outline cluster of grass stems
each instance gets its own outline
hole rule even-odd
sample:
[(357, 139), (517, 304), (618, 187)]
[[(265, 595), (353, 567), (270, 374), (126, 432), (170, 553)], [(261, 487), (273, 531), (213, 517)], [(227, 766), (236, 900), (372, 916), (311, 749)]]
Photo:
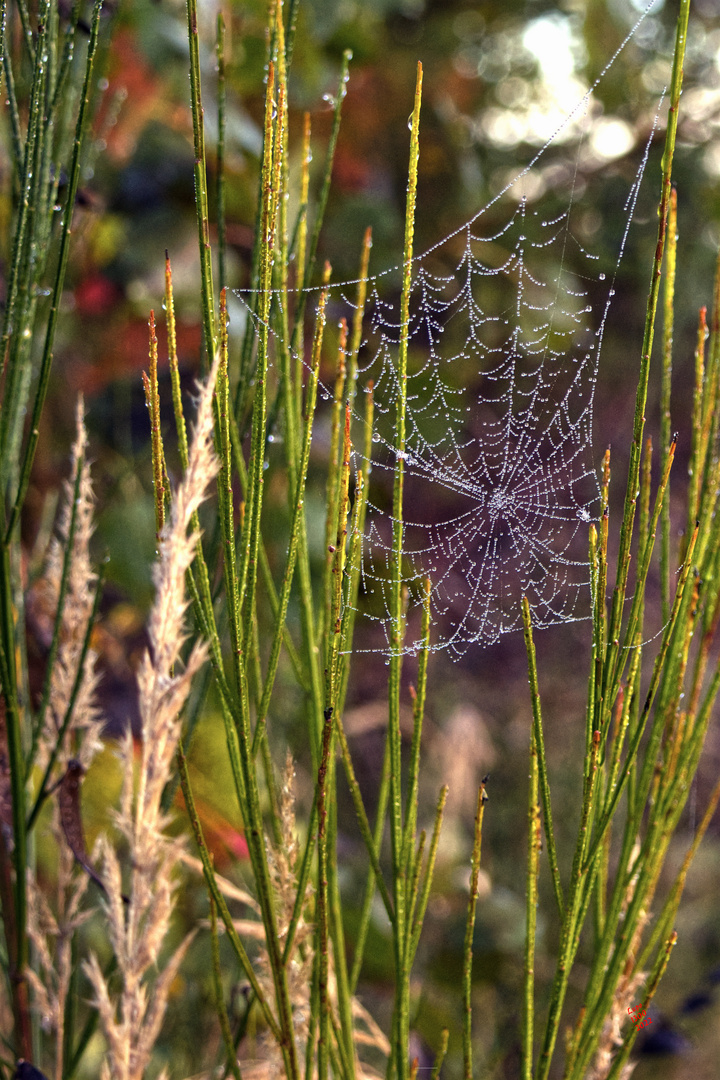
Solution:
[[(326, 290), (332, 268), (315, 266), (350, 58), (344, 57), (321, 187), (310, 223), (310, 118), (303, 127), (298, 219), (289, 222), (288, 76), (299, 4), (271, 8), (264, 138), (252, 272), (252, 314), (237, 357), (228, 349), (224, 223), (224, 25), (218, 20), (219, 123), (217, 257), (220, 289), (213, 280), (196, 0), (187, 0), (205, 375), (193, 431), (188, 435), (177, 361), (171, 267), (167, 260), (165, 305), (175, 431), (185, 478), (173, 493), (165, 461), (154, 318), (145, 387), (151, 422), (158, 560), (149, 652), (138, 675), (144, 740), (138, 764), (129, 738), (120, 747), (125, 779), (118, 817), (122, 857), (107, 840), (91, 859), (84, 850), (78, 800), (82, 767), (93, 755), (93, 658), (89, 645), (101, 583), (81, 610), (72, 568), (93, 531), (86, 520), (91, 501), (81, 414), (61, 546), (45, 573), (55, 613), (45, 683), (37, 702), (28, 690), (20, 527), (47, 389), (86, 133), (90, 131), (101, 0), (94, 6), (89, 37), (78, 29), (79, 6), (62, 26), (56, 4), (3, 3), (1, 48), (12, 166), (12, 216), (2, 343), (0, 644), (3, 964), (12, 1017), (0, 1061), (4, 1077), (22, 1057), (67, 1080), (77, 1073), (98, 1026), (107, 1044), (103, 1075), (140, 1080), (151, 1060), (169, 988), (189, 942), (168, 958), (162, 951), (187, 850), (167, 833), (169, 806), (179, 781), (208, 893), (210, 957), (222, 1040), (222, 1075), (241, 1077), (248, 1016), (258, 1016), (266, 1074), (311, 1078), (414, 1077), (418, 1063), (410, 1060), (411, 975), (431, 890), (447, 791), (440, 791), (428, 836), (418, 822), (422, 732), (432, 625), (428, 581), (409, 755), (403, 752), (400, 721), (406, 600), (402, 553), (407, 360), (422, 79), (419, 67), (411, 127), (397, 377), (387, 736), (374, 821), (365, 808), (343, 725), (369, 479), (366, 463), (350, 481), (353, 438), (359, 438), (361, 464), (371, 460), (373, 389), (355, 397), (371, 235), (360, 253), (355, 316), (338, 341), (326, 493), (325, 562), (318, 580), (309, 549), (305, 498), (321, 361), (326, 354)], [(649, 1008), (675, 943), (674, 924), (688, 869), (720, 798), (716, 785), (675, 880), (660, 895), (662, 869), (695, 775), (720, 683), (715, 637), (720, 611), (720, 453), (720, 275), (708, 334), (704, 309), (699, 319), (686, 541), (673, 570), (668, 485), (676, 445), (669, 414), (677, 210), (671, 176), (689, 3), (681, 0), (672, 80), (658, 220), (614, 586), (609, 579), (609, 455), (604, 459), (601, 518), (589, 531), (593, 611), (581, 809), (571, 867), (560, 866), (554, 835), (530, 607), (523, 605), (532, 704), (521, 1078), (625, 1078), (636, 1032), (628, 1010)], [(216, 874), (195, 806), (185, 755), (212, 680), (217, 696), (237, 805), (246, 829), (250, 896)], [(273, 715), (281, 656), (301, 689), (315, 792), (299, 843), (294, 832), (290, 765), (278, 779), (284, 749), (274, 740)], [(387, 915), (394, 961), (394, 1003), (386, 1039), (357, 1000), (373, 906), (378, 897)], [(358, 929), (348, 947), (339, 872), (337, 770), (344, 771), (369, 863)], [(262, 520), (268, 434), (281, 416), (289, 524), (283, 572), (272, 575)], [(486, 795), (481, 784), (477, 803), (464, 952), (461, 1022), (464, 1077), (473, 1070), (472, 952)], [(558, 939), (555, 976), (536, 998), (534, 965), (540, 866), (546, 862)], [(644, 418), (657, 309), (664, 306), (660, 478), (654, 486)], [(49, 799), (60, 861), (57, 909), (37, 895), (34, 832)], [(100, 912), (113, 955), (108, 966), (77, 952), (76, 933), (90, 910), (87, 869), (103, 884)], [(218, 939), (221, 926), (251, 995), (243, 1018), (230, 1020)], [(644, 597), (659, 528), (664, 630), (646, 644)], [(565, 1001), (580, 956), (587, 974), (580, 1008)], [(255, 927), (241, 933), (231, 908), (241, 896), (254, 913)], [(62, 708), (52, 678), (61, 665), (68, 676)], [(305, 287), (321, 281), (314, 315), (307, 312)], [(212, 486), (215, 500), (201, 530), (198, 508)], [(300, 636), (287, 621), (291, 597), (300, 613)], [(438, 1076), (449, 1041), (445, 1032), (432, 1074)], [(313, 319), (309, 356), (305, 356), (306, 325)]]

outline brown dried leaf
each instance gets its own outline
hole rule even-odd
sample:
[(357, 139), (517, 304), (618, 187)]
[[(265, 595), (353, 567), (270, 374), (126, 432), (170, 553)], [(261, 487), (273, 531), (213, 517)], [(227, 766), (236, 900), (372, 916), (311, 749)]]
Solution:
[(58, 804), (61, 824), (66, 841), (76, 860), (103, 891), (106, 892), (103, 882), (89, 861), (85, 841), (80, 802), (80, 789), (85, 770), (77, 759), (71, 759), (68, 763), (66, 771), (58, 786)]

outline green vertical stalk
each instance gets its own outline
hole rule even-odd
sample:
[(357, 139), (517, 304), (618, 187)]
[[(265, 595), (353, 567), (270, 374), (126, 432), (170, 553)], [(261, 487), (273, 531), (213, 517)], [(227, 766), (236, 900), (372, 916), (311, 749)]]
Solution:
[(584, 785), (583, 802), (564, 917), (562, 925), (558, 959), (552, 987), (550, 1003), (542, 1049), (537, 1070), (537, 1080), (547, 1080), (559, 1029), (562, 1011), (578, 943), (583, 905), (583, 888), (589, 872), (583, 866), (583, 857), (587, 844), (588, 823), (592, 819), (597, 791), (597, 768), (600, 743), (600, 731), (595, 731), (593, 739), (588, 770)]
[(168, 347), (168, 356), (171, 379), (171, 385), (173, 405), (178, 443), (178, 451), (183, 469), (187, 470), (188, 458), (188, 443), (186, 426), (184, 417), (177, 350), (176, 327), (171, 263), (167, 249), (165, 255), (165, 296), (164, 300), (166, 316)]
[(318, 912), (317, 941), (319, 979), (318, 984), (318, 1037), (317, 1070), (318, 1080), (327, 1080), (328, 1072), (330, 1004), (329, 993), (329, 945), (327, 819), (328, 815), (326, 782), (331, 750), (333, 723), (333, 707), (326, 707), (324, 718), (322, 749), (318, 779)]
[(463, 1039), (464, 1080), (473, 1080), (472, 1061), (472, 977), (473, 943), (476, 909), (479, 890), (479, 878), (484, 811), (487, 799), (484, 780), (478, 790), (471, 864), (470, 887), (463, 954), (463, 1010), (464, 1014)]
[(348, 399), (353, 405), (356, 393), (358, 356), (362, 342), (362, 333), (367, 291), (369, 261), (372, 244), (372, 228), (367, 226), (363, 238), (357, 286), (357, 291), (353, 314), (347, 365), (347, 393)]
[(336, 710), (342, 662), (341, 646), (342, 636), (343, 597), (342, 592), (347, 552), (347, 521), (349, 490), (351, 444), (350, 439), (350, 426), (351, 416), (349, 404), (345, 408), (345, 417), (342, 456), (338, 476), (338, 496), (333, 555), (330, 578), (330, 617), (327, 629), (328, 642), (326, 666), (326, 705)]
[[(352, 60), (352, 51), (348, 49), (343, 53), (340, 77), (335, 102), (333, 124), (327, 151), (321, 191), (316, 212), (314, 225), (309, 247), (307, 271), (304, 276), (304, 285), (311, 281), (315, 265), (320, 234), (329, 197), (332, 177), (332, 169), (340, 126), (342, 104), (346, 95), (350, 61)], [(299, 317), (302, 313), (302, 308), (305, 293), (299, 299)]]
[(400, 319), (401, 327), (397, 371), (398, 390), (395, 419), (395, 448), (396, 458), (393, 495), (393, 536), (391, 569), (390, 632), (389, 715), (388, 739), (390, 748), (390, 824), (394, 885), (395, 1010), (394, 1015), (394, 1055), (397, 1080), (408, 1080), (409, 1000), (409, 974), (405, 969), (405, 868), (402, 860), (403, 846), (401, 763), (400, 696), (404, 628), (402, 560), (403, 550), (403, 497), (407, 394), (407, 364), (409, 329), (409, 308), (412, 283), (412, 263), (419, 149), (419, 124), (422, 84), (422, 66), (418, 64), (415, 100), (412, 118), (403, 257), (403, 278)]
[[(618, 804), (634, 766), (647, 719), (650, 713), (662, 676), (683, 601), (697, 534), (697, 527), (691, 539), (687, 557), (678, 584), (670, 619), (664, 631), (661, 646), (653, 667), (653, 671), (643, 707), (633, 732), (625, 761), (619, 773), (617, 782), (610, 792), (603, 808), (585, 863), (586, 870), (594, 859), (605, 832), (613, 819)], [(662, 733), (662, 725), (659, 731), (650, 734), (655, 746), (649, 745), (646, 751), (644, 774), (640, 789), (645, 794), (634, 793), (636, 806), (644, 807), (654, 770), (655, 757)]]
[(20, 202), (7, 284), (5, 314), (0, 354), (3, 358), (4, 378), (2, 409), (0, 413), (0, 469), (3, 497), (7, 497), (9, 485), (15, 480), (18, 454), (24, 423), (22, 412), (28, 395), (32, 373), (30, 350), (36, 305), (33, 285), (36, 280), (38, 254), (38, 235), (42, 202), (43, 160), (47, 135), (45, 105), (48, 70), (48, 34), (50, 21), (47, 16), (48, 3), (44, 0), (40, 5), (37, 40), (28, 108), (27, 134), (21, 176)]
[(523, 1043), (522, 1058), (523, 1080), (532, 1080), (533, 1063), (535, 969), (535, 953), (538, 895), (539, 856), (541, 842), (541, 829), (539, 799), (539, 784), (538, 751), (535, 733), (533, 728), (530, 753), (530, 779), (528, 800), (528, 842), (526, 896), (526, 924), (524, 978)]
[(590, 531), (591, 546), (594, 550), (595, 559), (591, 558), (591, 572), (593, 576), (593, 613), (592, 670), (589, 682), (589, 693), (586, 729), (585, 763), (588, 764), (593, 733), (603, 722), (603, 691), (607, 633), (607, 612), (606, 593), (607, 587), (609, 520), (610, 448), (604, 454), (601, 488), (601, 507), (599, 536), (594, 536), (592, 527)]
[[(27, 907), (26, 884), (27, 854), (25, 769), (22, 741), (22, 718), (18, 698), (14, 619), (12, 611), (10, 553), (7, 545), (0, 546), (0, 558), (2, 562), (2, 587), (0, 591), (0, 657), (2, 681), (2, 695), (4, 699), (12, 802), (12, 825), (14, 848), (12, 854), (12, 863), (15, 870), (12, 894), (12, 911), (6, 910), (4, 897), (3, 923), (10, 971), (11, 994), (15, 1028), (15, 1053), (19, 1057), (32, 1053), (32, 1032), (27, 983), (25, 973), (29, 957), (29, 946), (27, 934)], [(0, 498), (0, 519), (4, 517), (2, 500)]]
[(28, 8), (25, 0), (17, 0), (17, 7), (20, 18), (24, 39), (24, 43), (31, 63), (34, 63), (37, 49), (33, 38)]
[[(613, 668), (619, 642), (619, 634), (630, 563), (630, 552), (637, 495), (651, 356), (660, 288), (661, 272), (666, 239), (671, 192), (672, 163), (674, 154), (690, 4), (690, 0), (681, 0), (677, 25), (665, 146), (662, 161), (662, 182), (656, 247), (651, 276), (643, 338), (628, 476), (618, 555), (618, 570), (608, 630), (609, 651), (606, 679)], [(612, 701), (605, 697), (605, 708), (612, 709)]]
[(6, 0), (2, 0), (0, 7), (0, 52), (5, 80), (6, 102), (9, 114), (13, 154), (13, 165), (16, 172), (20, 172), (24, 155), (24, 151), (20, 125), (20, 118), (14, 81), (14, 76), (9, 48), (7, 42), (7, 5)]
[(522, 609), (533, 715), (534, 747), (533, 753), (536, 757), (545, 823), (545, 834), (548, 851), (548, 857), (559, 915), (562, 919), (564, 911), (564, 903), (554, 836), (551, 801), (544, 746), (544, 737), (535, 650), (533, 638), (530, 608), (527, 598), (523, 596)]
[(235, 539), (234, 500), (232, 481), (232, 450), (230, 434), (230, 406), (226, 293), (223, 287), (220, 296), (219, 343), (220, 357), (216, 390), (216, 399), (219, 436), (219, 449), (220, 467), (218, 475), (218, 489), (223, 549), (223, 571), (236, 686), (239, 692), (243, 681), (243, 643), (242, 622), (239, 596)]
[(38, 382), (27, 441), (20, 469), (17, 493), (5, 536), (6, 544), (12, 535), (26, 495), (39, 436), (40, 419), (46, 398), (52, 362), (55, 333), (69, 255), (71, 229), (81, 169), (81, 158), (85, 135), (89, 120), (89, 112), (93, 86), (93, 74), (98, 45), (102, 0), (97, 0), (94, 4), (90, 38), (73, 145), (71, 166), (69, 171), (58, 262), (48, 316)]
[(218, 122), (217, 157), (217, 212), (218, 252), (218, 277), (220, 290), (227, 285), (226, 266), (226, 197), (225, 153), (226, 119), (225, 35), (225, 24), (223, 14), (219, 12), (217, 18), (217, 76)]
[[(333, 729), (342, 733), (342, 721), (338, 706), (338, 700), (345, 657), (341, 651), (343, 639), (343, 584), (347, 550), (348, 512), (351, 446), (350, 437), (350, 408), (347, 404), (340, 467), (337, 471), (337, 493), (332, 566), (330, 578), (330, 606), (327, 630), (325, 719), (330, 714), (333, 719)], [(337, 988), (338, 1009), (340, 1021), (339, 1048), (345, 1061), (348, 1080), (355, 1080), (355, 1054), (352, 1015), (337, 867), (337, 808), (335, 760), (332, 751), (334, 740), (331, 732), (326, 793), (329, 803), (326, 863), (328, 882), (329, 926), (333, 947)], [(320, 812), (322, 806), (318, 797)]]
[(692, 428), (690, 458), (688, 469), (689, 474), (686, 537), (690, 536), (694, 523), (698, 516), (700, 493), (703, 480), (704, 463), (703, 444), (703, 397), (705, 386), (705, 351), (707, 336), (707, 310), (704, 305), (699, 311), (695, 353), (695, 380), (692, 419)]
[[(677, 193), (674, 187), (671, 191), (668, 213), (667, 239), (665, 255), (665, 277), (663, 303), (663, 355), (660, 408), (660, 434), (661, 446), (663, 450), (669, 445), (671, 436), (671, 397), (675, 283), (677, 244)], [(662, 614), (663, 622), (667, 622), (670, 609), (670, 500), (668, 492), (663, 504), (661, 523), (660, 573), (662, 597)]]
[(194, 156), (194, 176), (201, 274), (202, 317), (205, 345), (211, 364), (217, 348), (215, 322), (213, 277), (209, 222), (205, 145), (199, 51), (197, 0), (187, 0), (188, 40), (189, 40), (191, 105), (193, 124)]
[(222, 975), (218, 934), (216, 906), (211, 894), (209, 898), (210, 914), (211, 954), (216, 1007), (225, 1049), (227, 1066), (233, 1074), (234, 1080), (242, 1080), (241, 1074), (237, 1059), (237, 1052), (235, 1048), (223, 994)]
[[(642, 1001), (641, 1013), (645, 1013), (653, 998), (667, 967), (673, 949), (677, 941), (677, 932), (673, 931), (656, 961), (655, 967), (651, 974), (648, 986)], [(618, 1080), (623, 1075), (623, 1071), (630, 1055), (634, 1042), (634, 1036), (631, 1028), (631, 1034), (613, 1061), (612, 1066), (607, 1075), (608, 1080)]]
[(295, 285), (297, 290), (302, 290), (304, 282), (307, 241), (307, 228), (309, 185), (309, 167), (311, 159), (310, 141), (311, 137), (311, 117), (309, 112), (305, 112), (303, 120), (303, 135), (301, 157), (301, 166), (300, 189), (299, 195), (300, 203), (297, 222), (295, 228)]
[[(244, 640), (249, 640), (249, 632), (254, 610), (255, 588), (260, 531), (267, 419), (267, 377), (269, 358), (270, 327), (269, 323), (272, 292), (272, 274), (277, 218), (277, 200), (275, 155), (281, 153), (282, 139), (273, 137), (275, 105), (275, 69), (272, 62), (269, 67), (265, 112), (265, 152), (263, 162), (263, 198), (260, 228), (263, 238), (260, 260), (260, 283), (258, 349), (252, 419), (249, 476), (249, 487), (244, 528), (245, 537), (239, 573), (239, 596), (245, 607)], [(282, 112), (278, 109), (278, 119), (282, 119)]]
[(145, 388), (146, 402), (150, 415), (152, 456), (156, 533), (158, 543), (165, 521), (165, 497), (166, 493), (164, 481), (165, 474), (164, 455), (162, 441), (158, 379), (158, 346), (156, 334), (154, 311), (151, 310), (149, 321), (149, 377), (143, 371), (143, 380)]
[(416, 952), (424, 919), (428, 904), (438, 848), (443, 818), (449, 787), (446, 785), (441, 788), (436, 806), (435, 818), (428, 857), (422, 881), (419, 890), (419, 897), (410, 930), (410, 943), (408, 949), (408, 957), (413, 958)]
[(449, 1039), (449, 1030), (443, 1027), (441, 1034), (441, 1042), (431, 1074), (430, 1080), (438, 1080), (440, 1073), (447, 1051)]
[(307, 390), (302, 449), (299, 464), (299, 473), (294, 494), (293, 514), (285, 568), (278, 605), (275, 627), (262, 697), (259, 706), (253, 748), (253, 753), (259, 743), (266, 720), (278, 664), (294, 573), (304, 509), (304, 500), (317, 395), (318, 380), (323, 338), (326, 320), (325, 311), (327, 292), (323, 291), (319, 303), (312, 354), (312, 364), (310, 382)]
[[(639, 535), (639, 554), (634, 593), (625, 631), (622, 640), (622, 648), (618, 648), (617, 642), (611, 639), (608, 652), (613, 651), (615, 659), (615, 665), (609, 685), (612, 699), (615, 698), (622, 674), (626, 666), (630, 649), (634, 647), (638, 638), (642, 636), (645, 588), (651, 560), (658, 523), (674, 459), (676, 444), (674, 438), (667, 452), (663, 466), (663, 474), (656, 495), (653, 512), (647, 524), (647, 535)], [(610, 714), (610, 706), (606, 700), (606, 711), (603, 716), (604, 731), (608, 728), (606, 722)], [(642, 483), (637, 494), (639, 498), (643, 490)]]
[(405, 805), (404, 838), (404, 851), (403, 860), (406, 864), (414, 845), (417, 819), (421, 744), (426, 695), (431, 623), (431, 582), (427, 577), (424, 582), (423, 613), (421, 636), (422, 646), (419, 654), (417, 688), (411, 688), (413, 701), (413, 733), (408, 770), (408, 784)]
[[(373, 392), (370, 384), (366, 397), (365, 430), (362, 464), (356, 489), (357, 511), (356, 535), (360, 538), (364, 532), (366, 501), (373, 423)], [(359, 979), (370, 921), (375, 884), (375, 878), (372, 868), (368, 873), (368, 877), (362, 904), (350, 982), (353, 992)], [(380, 850), (390, 789), (390, 746), (386, 743), (380, 780), (375, 826), (373, 836), (375, 849)], [(358, 557), (351, 562), (348, 604), (347, 603), (349, 630), (351, 634), (360, 578), (360, 551)], [(347, 674), (342, 694), (344, 698)]]
[(343, 396), (346, 378), (346, 367), (347, 323), (343, 318), (340, 323), (332, 413), (328, 471), (325, 502), (326, 508), (325, 549), (324, 602), (319, 617), (318, 639), (320, 638), (322, 625), (329, 629), (330, 621), (332, 569), (337, 531), (337, 510), (342, 472), (338, 467), (338, 458), (343, 411)]
[(183, 747), (179, 744), (177, 754), (177, 760), (182, 790), (186, 808), (203, 867), (203, 871), (210, 898), (214, 903), (224, 923), (229, 940), (259, 1004), (269, 1028), (276, 1040), (280, 1043), (282, 1038), (280, 1030), (256, 976), (254, 968), (240, 939), (226, 903), (217, 883), (210, 853), (207, 847), (195, 805), (191, 787)]
[[(286, 972), (280, 947), (272, 884), (270, 878), (257, 775), (252, 750), (248, 672), (246, 666), (251, 655), (252, 628), (255, 616), (255, 594), (257, 578), (267, 409), (266, 385), (268, 361), (269, 319), (277, 210), (278, 176), (283, 143), (281, 125), (283, 110), (279, 109), (276, 131), (274, 100), (275, 85), (274, 66), (270, 64), (265, 113), (265, 151), (263, 160), (260, 261), (259, 344), (252, 427), (249, 494), (243, 532), (243, 549), (237, 577), (237, 603), (235, 613), (234, 659), (239, 707), (233, 714), (234, 732), (227, 730), (228, 742), (236, 778), (236, 785), (247, 828), (248, 847), (263, 919), (269, 963), (273, 978), (280, 1029), (279, 1045), (289, 1080), (296, 1080), (299, 1067)], [(202, 278), (203, 319), (206, 347), (214, 359), (217, 348), (213, 299), (212, 270), (207, 207), (204, 140), (200, 80), (196, 0), (188, 0), (188, 26), (190, 46), (191, 91), (195, 148), (195, 178)], [(220, 486), (221, 522), (228, 526), (229, 493)], [(214, 623), (211, 600), (205, 616), (211, 627)], [(229, 468), (227, 444), (223, 453)], [(225, 536), (223, 540), (234, 542), (234, 536)], [(241, 628), (239, 618), (245, 604)]]

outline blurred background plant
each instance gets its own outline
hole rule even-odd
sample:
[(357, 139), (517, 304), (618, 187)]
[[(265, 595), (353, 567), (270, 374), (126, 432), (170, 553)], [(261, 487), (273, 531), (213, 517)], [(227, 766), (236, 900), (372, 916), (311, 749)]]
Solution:
[[(22, 710), (31, 705), (36, 738), (47, 706), (48, 678), (64, 636), (42, 603), (43, 558), (73, 430), (77, 393), (85, 393), (97, 503), (96, 563), (105, 559), (99, 621), (80, 629), (80, 648), (98, 654), (99, 706), (111, 734), (141, 733), (135, 671), (147, 640), (143, 628), (154, 593), (151, 573), (158, 532), (151, 437), (140, 373), (148, 364), (147, 311), (166, 296), (163, 252), (171, 251), (179, 379), (187, 392), (200, 369), (203, 323), (193, 182), (193, 127), (187, 104), (186, 8), (165, 1), (107, 9), (3, 7), (5, 75), (3, 217), (18, 244), (6, 243), (2, 472), (7, 535), (3, 608), (4, 689), (13, 685), (9, 657), (28, 640), (15, 697)], [(335, 280), (356, 277), (365, 228), (373, 226), (372, 269), (397, 264), (403, 244), (410, 102), (418, 56), (424, 61), (424, 97), (415, 250), (423, 250), (483, 206), (551, 134), (624, 38), (636, 14), (599, 2), (573, 6), (309, 2), (300, 9), (289, 76), (289, 166), (294, 179), (301, 172), (303, 112), (311, 113), (313, 157), (310, 174), (312, 228), (345, 49), (354, 53), (316, 264), (331, 261)], [(490, 769), (492, 806), (485, 818), (473, 965), (475, 1075), (518, 1076), (525, 920), (525, 860), (526, 760), (531, 717), (523, 639), (504, 639), (452, 665), (442, 653), (431, 656), (418, 819), (431, 827), (438, 786), (451, 781), (435, 878), (411, 994), (411, 1045), (422, 1067), (432, 1065), (445, 1026), (452, 1032), (446, 1075), (459, 1075), (462, 1017), (457, 989), (462, 970), (472, 824), (480, 778)], [(687, 41), (686, 78), (674, 175), (679, 191), (680, 272), (676, 284), (673, 412), (680, 434), (675, 476), (688, 464), (697, 298), (710, 304), (718, 228), (720, 36), (713, 3), (697, 4)], [(676, 12), (667, 4), (648, 18), (601, 82), (576, 185), (575, 212), (582, 241), (606, 256), (622, 229), (624, 196), (650, 132), (659, 92), (668, 81)], [(717, 910), (718, 838), (713, 824), (689, 878), (676, 947), (644, 1049), (666, 1050), (668, 1076), (714, 1075), (718, 1031), (715, 989), (720, 950)], [(265, 3), (225, 7), (225, 252), (220, 281), (233, 289), (249, 286), (263, 142), (268, 17)], [(636, 216), (639, 228), (621, 263), (612, 318), (606, 328), (595, 416), (598, 461), (611, 443), (614, 477), (627, 470), (648, 274), (655, 243), (658, 167), (663, 132), (657, 132)], [(576, 778), (585, 747), (586, 686), (576, 675), (590, 660), (590, 629), (583, 623), (554, 628), (536, 636), (559, 859), (568, 866), (581, 802)], [(189, 777), (215, 866), (243, 890), (249, 853), (240, 815), (228, 805), (233, 784), (216, 698), (211, 695), (189, 748)], [(179, 1076), (198, 1072), (223, 1055), (205, 933), (200, 934), (168, 989), (168, 1011), (153, 1058)], [(56, 867), (64, 828), (43, 812), (26, 857), (43, 886), (72, 896), (68, 910), (35, 918), (34, 947), (42, 957), (42, 928), (57, 939), (62, 924), (76, 932), (76, 956), (95, 950), (113, 986), (102, 918), (73, 923), (81, 889), (96, 890), (66, 852)], [(381, 767), (386, 720), (386, 669), (377, 657), (358, 657), (351, 670), (344, 722), (362, 792), (372, 808)], [(34, 1034), (16, 1031), (13, 1049), (64, 1076), (97, 1074), (103, 1045), (87, 1002), (91, 991), (78, 970), (68, 994), (76, 1041), (55, 1029), (56, 1051), (50, 1051), (48, 1005)], [(317, 776), (298, 693), (282, 659), (273, 709), (273, 751), (280, 770), (286, 743), (295, 761), (296, 814), (307, 823)], [(371, 1020), (388, 1021), (393, 997), (392, 953), (382, 912), (372, 911), (359, 996), (370, 1011), (368, 1039), (380, 1057), (387, 1051)], [(337, 823), (345, 926), (352, 957), (366, 869), (349, 793), (339, 779)], [(198, 11), (208, 156), (211, 239), (218, 250), (216, 9), (209, 4)], [(121, 782), (115, 755), (104, 750), (81, 785), (85, 846), (91, 850)], [(667, 887), (701, 818), (717, 771), (717, 740), (713, 731), (670, 853)], [(288, 523), (286, 480), (277, 458), (268, 474), (264, 507), (268, 561), (279, 576), (284, 566)], [(258, 1009), (249, 1010), (246, 977), (237, 969), (226, 937), (219, 944), (230, 1025), (262, 1047)], [(309, 521), (322, 508), (330, 419), (318, 413), (306, 497)], [(175, 487), (184, 464), (172, 437), (170, 370), (161, 347), (158, 376), (169, 477)], [(530, 178), (539, 201), (577, 154), (571, 138), (552, 146)], [(199, 877), (183, 889), (168, 949), (209, 913)], [(550, 985), (558, 933), (540, 911), (535, 965), (539, 984)], [(229, 350), (236, 357), (246, 322), (244, 306), (229, 293)], [(650, 571), (647, 637), (661, 628), (659, 572)], [(648, 424), (660, 432), (660, 378), (651, 383)], [(686, 527), (681, 484), (675, 483), (672, 531)], [(291, 842), (289, 828), (275, 837), (277, 877)], [(324, 563), (322, 529), (307, 538), (315, 567)], [(413, 729), (409, 705), (397, 718), (408, 747)], [(34, 407), (48, 395), (36, 450)], [(71, 777), (67, 756), (56, 763), (52, 781)], [(9, 925), (19, 940), (20, 883)], [(85, 452), (75, 456), (71, 482), (80, 483)], [(193, 718), (205, 693), (201, 686), (187, 708)], [(75, 162), (73, 138), (83, 128), (87, 134)], [(320, 377), (333, 381), (329, 349)], [(8, 755), (18, 772), (11, 721)], [(67, 548), (76, 527), (71, 518), (62, 536)], [(22, 505), (22, 536), (12, 515)]]

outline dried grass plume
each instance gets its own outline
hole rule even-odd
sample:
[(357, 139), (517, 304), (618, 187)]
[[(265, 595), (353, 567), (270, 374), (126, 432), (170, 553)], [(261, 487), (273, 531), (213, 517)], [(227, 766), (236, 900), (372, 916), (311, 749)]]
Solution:
[(198, 538), (191, 530), (192, 519), (218, 469), (213, 446), (213, 394), (218, 365), (217, 359), (201, 392), (187, 471), (175, 494), (168, 523), (161, 534), (159, 556), (154, 573), (156, 596), (149, 620), (150, 648), (141, 661), (138, 677), (142, 746), (136, 780), (132, 738), (128, 733), (120, 749), (124, 780), (117, 825), (128, 846), (130, 867), (124, 891), (120, 861), (107, 840), (102, 848), (110, 937), (124, 986), (118, 995), (112, 995), (94, 955), (86, 965), (109, 1048), (102, 1074), (112, 1080), (141, 1080), (161, 1027), (170, 986), (190, 942), (187, 937), (152, 984), (148, 982), (148, 972), (157, 965), (160, 950), (167, 934), (174, 905), (174, 871), (179, 860), (181, 841), (166, 836), (167, 817), (162, 811), (161, 800), (181, 731), (180, 715), (194, 677), (206, 658), (205, 644), (195, 643), (184, 666), (181, 662), (186, 608), (185, 576), (192, 563)]

